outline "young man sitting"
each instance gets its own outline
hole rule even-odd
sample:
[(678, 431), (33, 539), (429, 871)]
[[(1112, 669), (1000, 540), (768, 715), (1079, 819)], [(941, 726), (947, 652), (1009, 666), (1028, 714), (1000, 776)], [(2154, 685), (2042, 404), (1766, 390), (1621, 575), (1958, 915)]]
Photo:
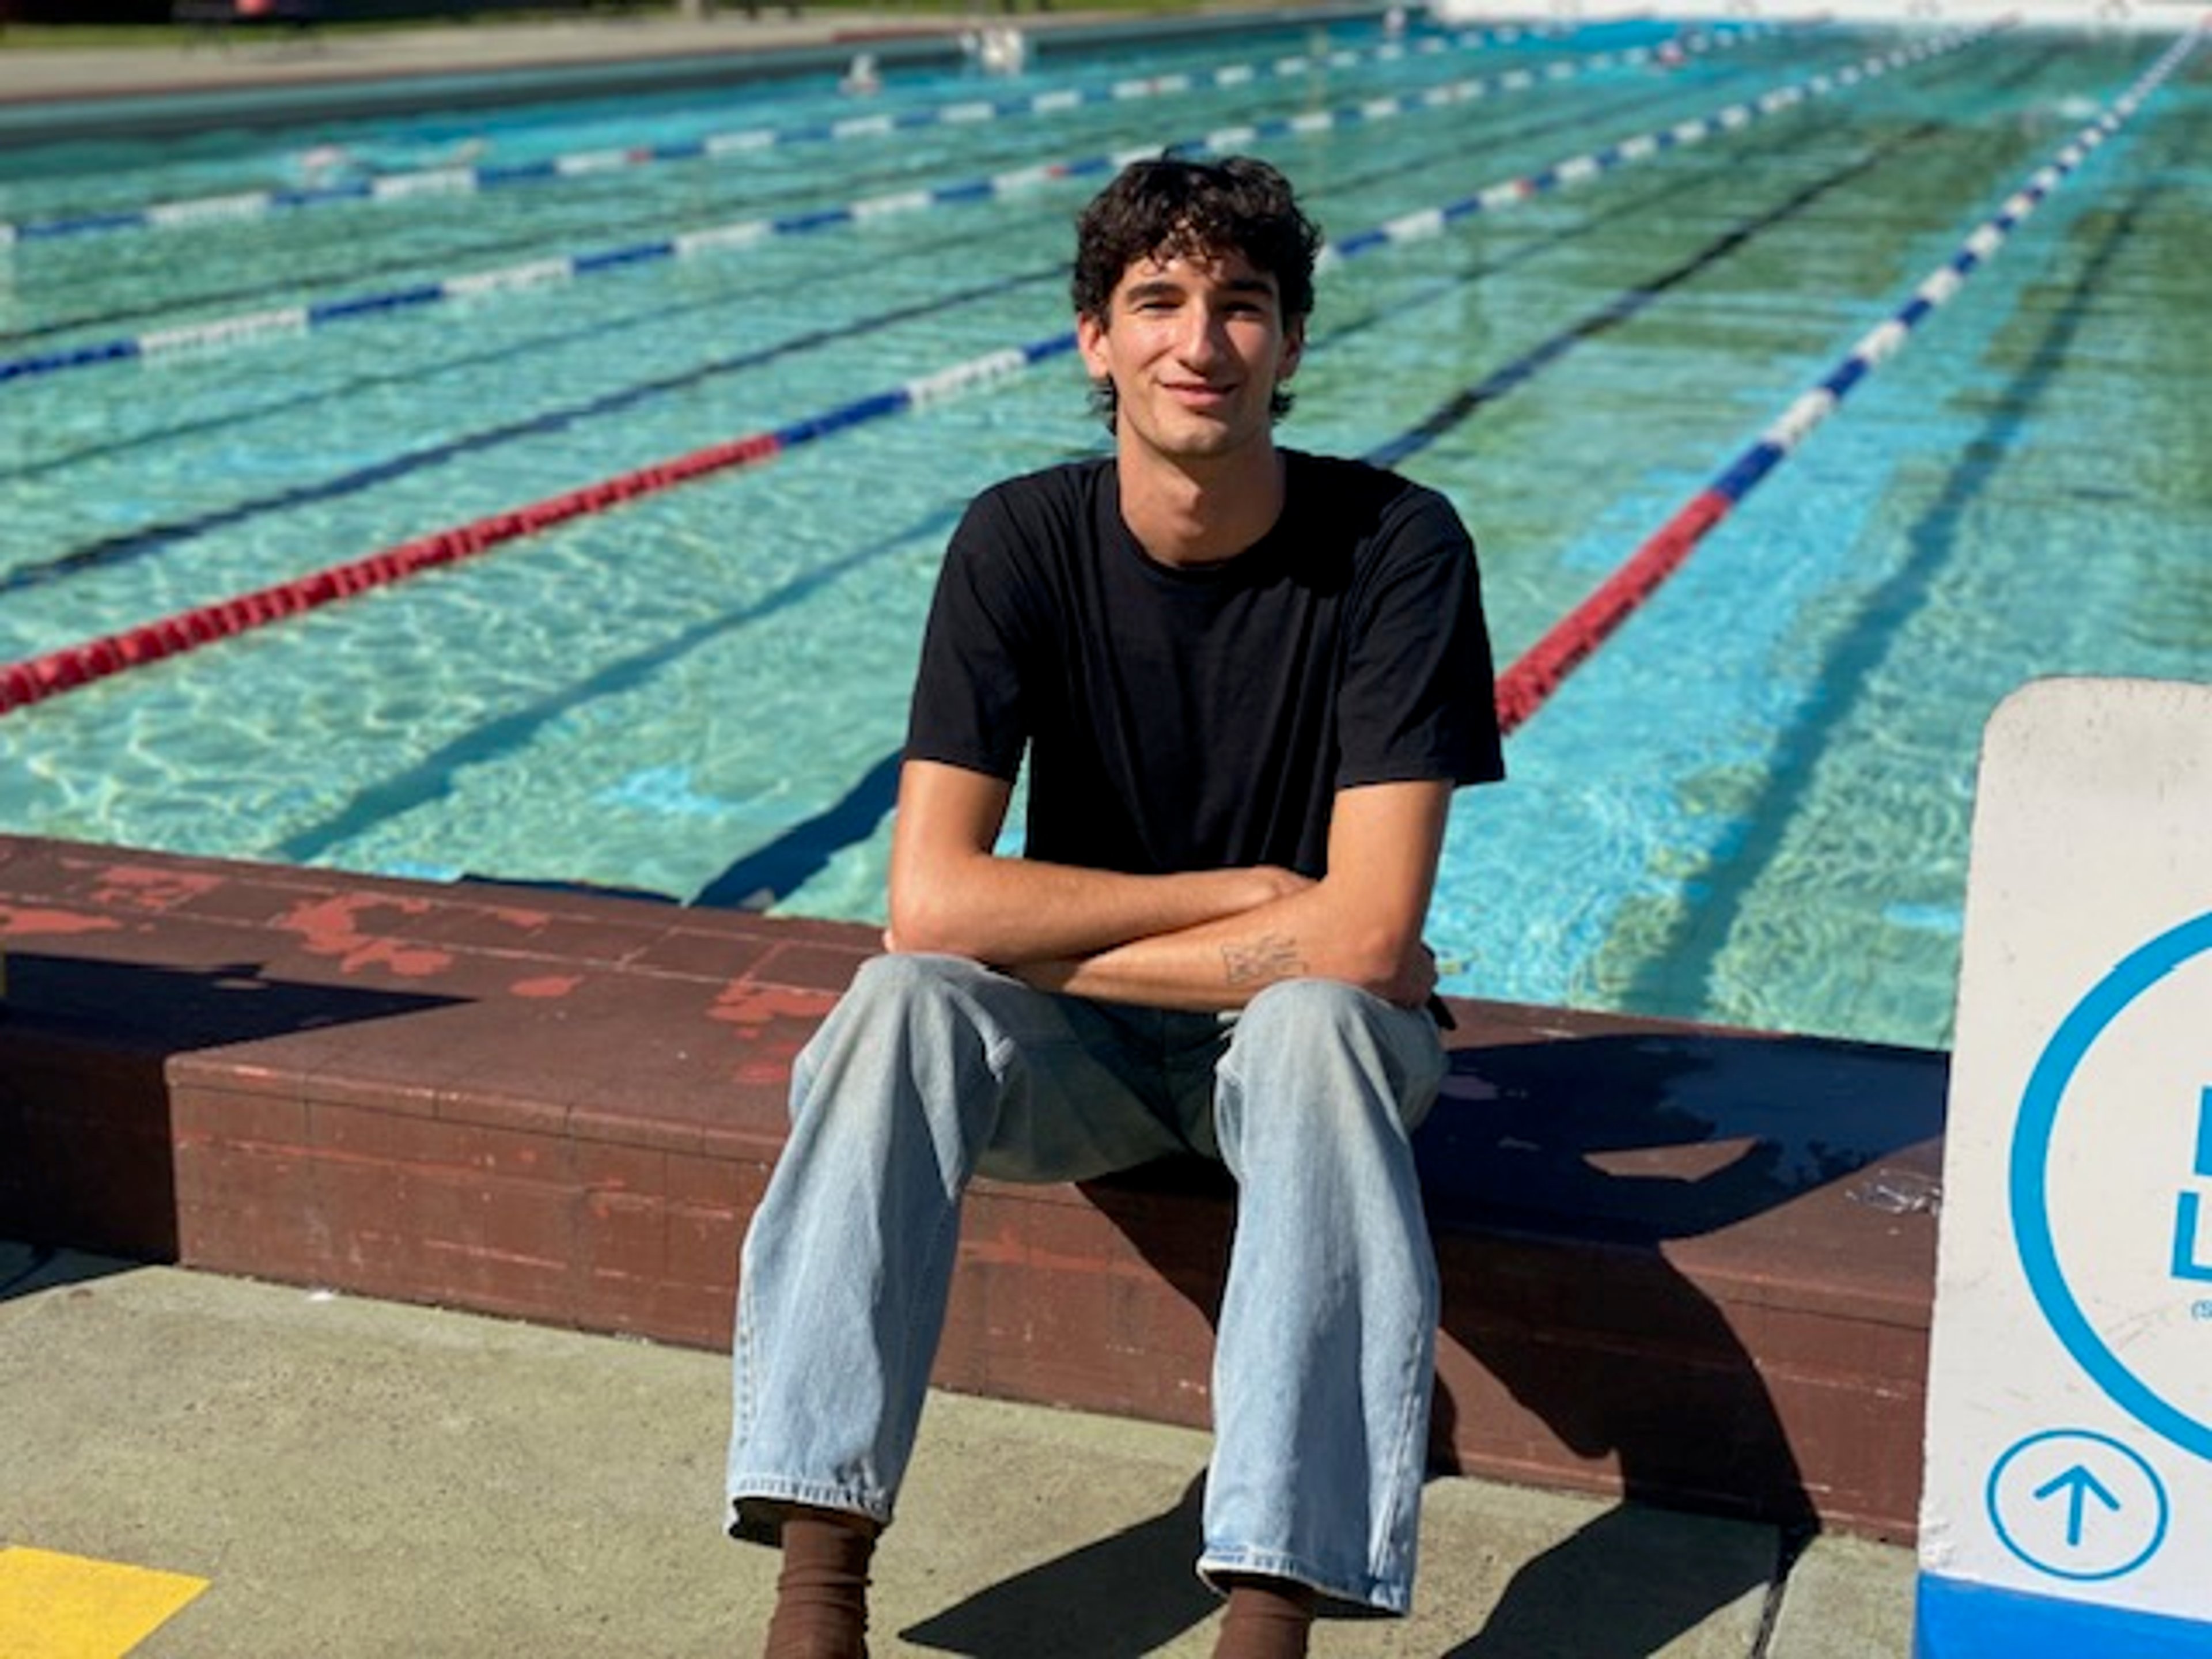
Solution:
[[(913, 701), (890, 859), (889, 953), (867, 963), (793, 1068), (792, 1136), (744, 1247), (734, 1358), (732, 1530), (785, 1551), (769, 1659), (849, 1659), (865, 1653), (866, 1567), (908, 1462), (950, 1289), (961, 1196), (970, 1176), (1063, 1182), (1190, 1152), (1224, 1162), (1238, 1187), (1234, 1245), (1218, 1322), (1200, 1574), (1229, 1598), (1218, 1656), (1304, 1655), (1317, 1597), (1403, 1613), (1409, 1604), (1426, 1444), (1438, 1291), (1408, 1135), (1431, 1105), (1444, 1069), (1423, 927), (1453, 788), (1503, 775), (1488, 646), (1472, 541), (1442, 496), (1376, 468), (1278, 448), (1273, 434), (1304, 343), (1319, 235), (1279, 173), (1260, 161), (1160, 159), (1128, 167), (1082, 214), (1073, 285), (1079, 347), (1115, 439), (1113, 454), (1007, 482), (978, 497), (951, 542), (934, 599)], [(994, 851), (1024, 759), (1030, 788), (1022, 854)]]

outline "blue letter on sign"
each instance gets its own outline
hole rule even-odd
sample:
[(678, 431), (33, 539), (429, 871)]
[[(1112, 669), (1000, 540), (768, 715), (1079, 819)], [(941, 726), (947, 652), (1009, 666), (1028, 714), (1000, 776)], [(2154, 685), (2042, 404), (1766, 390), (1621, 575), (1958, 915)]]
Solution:
[[(2172, 1261), (2173, 1277), (2212, 1283), (2212, 1265), (2197, 1260), (2196, 1250), (2200, 1207), (2199, 1194), (2185, 1191), (2179, 1195)], [(2212, 1179), (2212, 1086), (2203, 1091), (2195, 1164), (2196, 1175)]]

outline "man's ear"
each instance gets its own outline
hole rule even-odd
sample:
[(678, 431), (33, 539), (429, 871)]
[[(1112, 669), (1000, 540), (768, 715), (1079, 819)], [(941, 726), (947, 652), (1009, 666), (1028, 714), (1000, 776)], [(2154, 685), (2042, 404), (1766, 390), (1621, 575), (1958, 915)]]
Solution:
[(1282, 360), (1276, 376), (1278, 384), (1289, 380), (1296, 372), (1301, 362), (1306, 340), (1306, 319), (1300, 318), (1285, 324), (1285, 341)]
[(1087, 313), (1079, 313), (1076, 319), (1075, 330), (1079, 349), (1090, 376), (1095, 380), (1109, 379), (1106, 353), (1106, 324), (1103, 319)]

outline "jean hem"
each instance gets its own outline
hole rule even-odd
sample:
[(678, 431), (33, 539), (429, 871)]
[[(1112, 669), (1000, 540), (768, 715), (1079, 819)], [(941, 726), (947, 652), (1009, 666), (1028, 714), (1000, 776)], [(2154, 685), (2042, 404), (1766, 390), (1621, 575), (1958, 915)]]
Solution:
[(726, 1529), (733, 1540), (775, 1547), (781, 1544), (781, 1507), (793, 1504), (860, 1515), (886, 1527), (891, 1520), (891, 1504), (881, 1497), (825, 1484), (762, 1477), (739, 1477), (730, 1481)]
[(1226, 1593), (1221, 1579), (1242, 1574), (1286, 1579), (1307, 1586), (1325, 1597), (1401, 1617), (1411, 1610), (1410, 1586), (1403, 1582), (1363, 1576), (1349, 1579), (1324, 1571), (1299, 1558), (1278, 1553), (1249, 1550), (1222, 1551), (1208, 1549), (1197, 1563), (1198, 1576), (1218, 1593)]

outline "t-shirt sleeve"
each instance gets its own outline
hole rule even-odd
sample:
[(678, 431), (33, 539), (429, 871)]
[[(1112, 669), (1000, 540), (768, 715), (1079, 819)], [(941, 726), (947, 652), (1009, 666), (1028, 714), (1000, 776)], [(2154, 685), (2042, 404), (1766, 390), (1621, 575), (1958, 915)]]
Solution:
[(1015, 532), (1010, 516), (994, 492), (973, 501), (951, 538), (938, 580), (925, 633), (911, 705), (905, 757), (939, 762), (1013, 781), (1030, 733), (1030, 716), (1024, 701), (1022, 665), (1028, 648), (1014, 557)]
[(1495, 781), (1504, 776), (1501, 738), (1496, 714), (1493, 665), (1473, 541), (1449, 501), (1423, 489), (1383, 528), (1355, 598), (1340, 696), (1338, 787), (1435, 779), (1462, 785)]

